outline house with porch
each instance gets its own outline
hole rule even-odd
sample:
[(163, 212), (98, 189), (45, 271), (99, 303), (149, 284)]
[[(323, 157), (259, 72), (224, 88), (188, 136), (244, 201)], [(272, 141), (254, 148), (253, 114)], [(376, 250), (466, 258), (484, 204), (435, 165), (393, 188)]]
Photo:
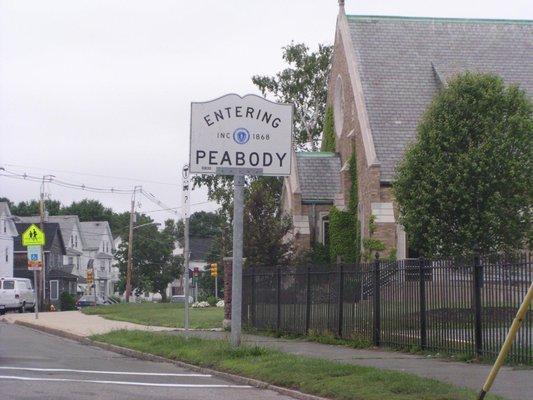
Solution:
[(114, 294), (115, 290), (115, 285), (118, 281), (114, 272), (113, 259), (114, 241), (108, 221), (89, 221), (80, 223), (84, 246), (83, 249), (82, 262), (80, 272), (85, 276), (87, 268), (93, 268), (94, 272), (94, 279), (97, 296), (106, 297)]
[[(82, 294), (85, 289), (85, 278), (84, 269), (81, 264), (82, 260), (84, 241), (79, 219), (77, 215), (58, 215), (56, 216), (47, 216), (47, 222), (51, 222), (58, 223), (60, 228), (61, 234), (64, 239), (66, 248), (66, 255), (63, 256), (63, 269), (68, 272), (78, 276), (78, 282), (77, 293)], [(17, 217), (17, 221), (21, 222), (38, 224), (40, 221), (40, 216), (28, 216), (26, 217)]]
[[(44, 303), (46, 307), (52, 304), (57, 308), (59, 305), (59, 298), (61, 293), (66, 292), (74, 296), (76, 295), (78, 277), (63, 267), (63, 258), (67, 253), (66, 247), (61, 232), (59, 224), (52, 222), (44, 222), (44, 229), (46, 242), (43, 248), (45, 265), (44, 276), (43, 280), (42, 273), (38, 274), (41, 288), (44, 280)], [(33, 279), (33, 271), (28, 271), (27, 260), (27, 248), (21, 244), (21, 234), (15, 238), (14, 247), (14, 277)], [(16, 227), (17, 231), (23, 233), (31, 226), (31, 223), (16, 222)]]
[(284, 180), (281, 209), (292, 217), (294, 230), (292, 234), (299, 248), (309, 248), (313, 242), (327, 242), (328, 212), (333, 205), (342, 210), (347, 209), (351, 185), (349, 161), (353, 153), (356, 157), (358, 198), (357, 212), (362, 238), (368, 238), (372, 229), (374, 238), (384, 243), (383, 257), (394, 251), (399, 259), (417, 255), (409, 247), (405, 232), (398, 222), (398, 212), (391, 189), (397, 165), (403, 158), (406, 148), (416, 139), (417, 125), (436, 94), (456, 75), (467, 71), (495, 73), (508, 84), (517, 84), (529, 94), (533, 95), (533, 21), (371, 16), (345, 15), (344, 1), (340, 1), (336, 27), (331, 69), (328, 84), (328, 105), (333, 108), (335, 137), (335, 151), (330, 153), (292, 153), (294, 169)]

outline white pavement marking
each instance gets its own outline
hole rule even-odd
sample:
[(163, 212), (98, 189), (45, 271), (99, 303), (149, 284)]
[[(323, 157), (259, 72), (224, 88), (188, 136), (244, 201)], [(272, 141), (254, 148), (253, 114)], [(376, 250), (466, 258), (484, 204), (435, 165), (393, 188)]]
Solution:
[(156, 376), (184, 377), (204, 377), (208, 378), (213, 376), (211, 375), (191, 373), (161, 373), (139, 372), (117, 371), (86, 370), (68, 369), (40, 368), (20, 367), (0, 366), (0, 369), (7, 370), (21, 370), (26, 371), (49, 372), (75, 372), (82, 373), (99, 374), (122, 375)]
[(103, 384), (128, 385), (138, 386), (161, 387), (190, 388), (252, 388), (251, 386), (243, 385), (206, 384), (184, 384), (162, 383), (147, 383), (139, 382), (117, 381), (91, 380), (84, 380), (61, 378), (36, 378), (32, 377), (10, 376), (0, 375), (0, 379), (10, 380), (37, 381), (62, 382), (90, 383)]

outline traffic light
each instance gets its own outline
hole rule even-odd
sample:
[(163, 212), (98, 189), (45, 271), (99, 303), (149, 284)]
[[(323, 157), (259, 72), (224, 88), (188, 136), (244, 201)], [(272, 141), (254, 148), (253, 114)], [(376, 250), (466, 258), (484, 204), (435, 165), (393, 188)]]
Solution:
[(218, 274), (218, 267), (217, 263), (212, 263), (210, 266), (211, 275), (212, 277), (216, 277)]
[(88, 269), (86, 272), (86, 276), (87, 284), (92, 284), (94, 279), (94, 273), (92, 269)]

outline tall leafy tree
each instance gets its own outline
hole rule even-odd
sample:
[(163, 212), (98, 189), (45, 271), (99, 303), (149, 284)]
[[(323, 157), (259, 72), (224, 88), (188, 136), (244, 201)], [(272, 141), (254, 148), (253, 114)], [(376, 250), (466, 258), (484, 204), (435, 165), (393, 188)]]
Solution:
[[(17, 204), (13, 203), (10, 204), (10, 210), (13, 215), (20, 216), (34, 216), (40, 214), (40, 201), (36, 200), (29, 201), (22, 201)], [(61, 212), (61, 205), (60, 201), (48, 199), (44, 201), (45, 208), (50, 215), (59, 215)]]
[[(292, 43), (283, 48), (282, 58), (288, 63), (288, 67), (273, 76), (253, 76), (252, 81), (260, 90), (264, 97), (269, 96), (279, 102), (294, 104), (294, 144), (297, 149), (317, 150), (322, 130), (327, 94), (327, 79), (330, 68), (331, 46), (320, 45), (317, 51), (313, 52), (304, 44)], [(228, 255), (231, 248), (231, 230), (229, 226), (232, 219), (233, 195), (233, 178), (225, 176), (203, 175), (193, 178), (194, 186), (207, 186), (209, 199), (217, 202), (221, 206), (220, 213), (225, 219), (222, 237), (218, 246), (223, 255)], [(260, 204), (256, 200), (251, 203), (261, 207), (254, 212), (263, 213), (263, 207), (268, 206), (272, 207), (268, 214), (276, 217), (267, 221), (262, 219), (252, 218), (246, 223), (248, 229), (267, 231), (266, 227), (270, 226), (272, 232), (285, 230), (286, 224), (282, 219), (279, 208), (282, 184), (279, 178), (259, 178), (263, 181), (257, 185), (262, 188), (264, 194), (267, 198), (264, 203)], [(248, 177), (245, 186), (245, 194), (248, 210), (252, 210), (252, 205), (248, 203), (250, 194), (259, 195), (252, 187), (258, 179), (253, 177)], [(253, 245), (258, 252), (264, 253), (266, 248), (273, 248), (267, 243), (245, 241), (244, 254), (251, 254), (246, 248)], [(278, 245), (281, 250), (285, 244), (277, 234)]]
[(289, 66), (274, 76), (264, 76), (256, 75), (252, 77), (253, 83), (258, 86), (264, 96), (271, 95), (278, 102), (294, 104), (294, 137), (296, 148), (314, 151), (318, 150), (318, 145), (323, 128), (327, 95), (327, 81), (329, 76), (332, 47), (325, 45), (319, 45), (317, 51), (310, 51), (309, 47), (302, 43), (291, 43), (283, 48), (282, 58), (286, 61)]
[(524, 92), (515, 86), (506, 87), (502, 79), (494, 75), (467, 73), (457, 77), (438, 93), (420, 122), (417, 140), (407, 152), (403, 161), (398, 169), (394, 185), (394, 193), (399, 205), (401, 221), (405, 227), (411, 246), (426, 255), (451, 255), (464, 254), (474, 250), (485, 252), (502, 251), (525, 248), (527, 240), (531, 244), (533, 201), (533, 109), (531, 101)]
[[(133, 243), (133, 251), (132, 286), (140, 291), (146, 291), (160, 293), (163, 300), (166, 300), (166, 289), (169, 283), (175, 279), (180, 275), (183, 264), (183, 258), (173, 255), (174, 246), (178, 235), (177, 226), (173, 220), (167, 220), (164, 227), (160, 232), (155, 225), (149, 225), (138, 229), (135, 233)], [(128, 244), (125, 240), (119, 247), (115, 254), (121, 274), (121, 288), (125, 287), (125, 279), (127, 266), (128, 248)]]
[(281, 191), (282, 179), (270, 177), (263, 177), (251, 183), (246, 201), (244, 213), (244, 255), (247, 259), (247, 264), (254, 266), (270, 266), (282, 264), (286, 261), (292, 247), (292, 243), (283, 239), (292, 227), (292, 223), (289, 217), (280, 215), (278, 204), (280, 200), (278, 195)]

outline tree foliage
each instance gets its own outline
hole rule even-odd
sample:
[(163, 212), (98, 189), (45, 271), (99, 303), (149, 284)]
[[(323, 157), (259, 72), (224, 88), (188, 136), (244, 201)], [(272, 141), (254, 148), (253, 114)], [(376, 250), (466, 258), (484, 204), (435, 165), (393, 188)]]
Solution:
[(256, 75), (252, 77), (253, 83), (258, 86), (264, 96), (271, 94), (277, 102), (294, 104), (294, 135), (295, 145), (300, 149), (316, 151), (323, 127), (327, 94), (327, 80), (329, 75), (332, 46), (320, 45), (316, 52), (310, 51), (309, 47), (302, 43), (291, 43), (283, 48), (282, 58), (290, 65), (273, 76), (264, 76)]
[(499, 77), (487, 74), (466, 73), (457, 77), (438, 93), (420, 122), (416, 142), (407, 152), (397, 171), (394, 187), (394, 193), (400, 207), (400, 217), (412, 247), (427, 256), (464, 254), (474, 250), (489, 252), (523, 248), (526, 240), (531, 238), (533, 206), (532, 202), (533, 178), (533, 107), (526, 94), (516, 86), (506, 87)]
[[(192, 237), (199, 237), (203, 238), (214, 237), (220, 235), (223, 229), (224, 222), (224, 217), (218, 212), (213, 212), (199, 211), (190, 215), (189, 222), (189, 235)], [(183, 237), (184, 229), (183, 221), (181, 219), (178, 223), (178, 232), (180, 239)]]
[(336, 148), (335, 141), (334, 118), (333, 111), (333, 107), (329, 104), (326, 109), (326, 115), (325, 113), (323, 132), (321, 147), (321, 151), (330, 152), (335, 152)]
[(290, 218), (280, 215), (279, 205), (280, 199), (278, 195), (281, 191), (282, 179), (273, 177), (262, 177), (251, 183), (245, 205), (244, 216), (244, 256), (247, 260), (247, 264), (254, 266), (270, 266), (282, 264), (286, 261), (292, 246), (291, 242), (284, 240), (285, 235), (293, 228)]
[[(135, 231), (133, 242), (132, 271), (132, 286), (139, 291), (160, 293), (163, 299), (166, 300), (166, 289), (169, 283), (178, 277), (181, 273), (183, 265), (183, 258), (178, 256), (173, 255), (174, 246), (178, 236), (178, 230), (177, 226), (173, 220), (167, 220), (163, 229), (160, 232), (155, 225), (149, 225), (141, 227)], [(128, 247), (127, 241), (123, 241), (115, 253), (115, 258), (121, 273), (121, 288), (125, 287), (125, 281), (127, 267)]]
[(349, 159), (349, 170), (351, 185), (349, 190), (348, 211), (340, 211), (336, 207), (332, 207), (329, 216), (330, 220), (329, 233), (329, 253), (331, 262), (336, 262), (337, 256), (341, 257), (342, 261), (347, 262), (356, 262), (360, 260), (361, 253), (360, 238), (360, 223), (358, 219), (358, 182), (356, 156), (355, 149)]
[(342, 211), (334, 206), (330, 209), (329, 216), (329, 236), (330, 234), (329, 247), (330, 261), (334, 264), (339, 256), (343, 262), (358, 262), (359, 255), (357, 250), (358, 246), (358, 237), (356, 227), (356, 218), (350, 211)]

